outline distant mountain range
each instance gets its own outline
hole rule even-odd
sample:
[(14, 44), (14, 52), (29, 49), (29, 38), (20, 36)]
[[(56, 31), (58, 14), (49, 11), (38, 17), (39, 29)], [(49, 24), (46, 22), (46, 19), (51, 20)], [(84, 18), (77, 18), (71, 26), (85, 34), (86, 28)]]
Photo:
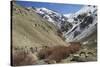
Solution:
[(55, 11), (45, 8), (35, 8), (35, 12), (41, 16), (43, 18), (52, 23), (60, 29), (63, 34), (63, 35), (66, 39), (66, 41), (79, 41), (85, 38), (86, 37), (87, 37), (93, 33), (95, 30), (96, 32), (97, 24), (97, 8), (96, 6), (88, 5), (86, 6), (85, 6), (78, 11), (78, 12), (71, 14), (65, 14), (63, 15)]

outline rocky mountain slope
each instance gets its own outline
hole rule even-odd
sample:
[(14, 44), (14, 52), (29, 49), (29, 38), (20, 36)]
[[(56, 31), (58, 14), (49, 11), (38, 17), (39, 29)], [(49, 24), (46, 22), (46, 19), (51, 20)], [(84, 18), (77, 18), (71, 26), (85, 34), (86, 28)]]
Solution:
[(36, 13), (38, 14), (45, 19), (52, 23), (59, 28), (61, 28), (61, 23), (65, 22), (67, 18), (68, 17), (66, 17), (63, 15), (57, 12), (43, 7), (44, 8), (36, 8)]
[(89, 36), (93, 33), (96, 32), (97, 28), (97, 7), (95, 6), (84, 6), (84, 7), (73, 15), (72, 16), (71, 18), (70, 16), (68, 21), (70, 22), (72, 19), (72, 22), (71, 22), (73, 26), (72, 29), (71, 28), (68, 32), (67, 31), (64, 35), (66, 39), (66, 41), (80, 41), (85, 38)]
[(56, 26), (49, 22), (41, 18), (41, 16), (36, 13), (33, 9), (30, 10), (24, 7), (14, 4), (13, 6), (12, 23), (12, 32), (13, 46), (27, 46), (29, 47), (33, 45), (35, 47), (48, 45), (49, 46), (53, 45), (51, 46), (58, 45), (66, 45), (66, 42), (65, 42), (58, 36), (56, 32), (57, 30)]
[(56, 26), (59, 28), (57, 29), (60, 29), (63, 34), (63, 37), (65, 37), (67, 42), (74, 41), (80, 41), (85, 38), (89, 36), (96, 31), (97, 27), (97, 7), (93, 5), (94, 6), (90, 5), (86, 5), (88, 6), (85, 6), (78, 11), (78, 12), (71, 14), (67, 14), (63, 15), (52, 10), (50, 10), (46, 8), (36, 8), (36, 10), (35, 10), (37, 14), (38, 14), (43, 18), (51, 22)]

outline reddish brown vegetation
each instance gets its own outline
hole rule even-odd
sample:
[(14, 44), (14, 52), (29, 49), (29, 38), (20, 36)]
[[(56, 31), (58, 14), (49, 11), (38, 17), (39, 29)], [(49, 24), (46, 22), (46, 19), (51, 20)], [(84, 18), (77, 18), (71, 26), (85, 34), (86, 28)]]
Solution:
[(75, 53), (77, 50), (78, 52), (81, 46), (80, 42), (70, 42), (71, 45), (69, 46), (70, 50), (71, 53)]
[(31, 53), (27, 53), (23, 51), (20, 51), (16, 52), (18, 51), (13, 51), (12, 56), (12, 66), (16, 66), (25, 65), (30, 65), (35, 63), (35, 60), (33, 59), (35, 59), (32, 55)]
[(40, 60), (41, 59), (46, 59), (46, 63), (48, 61), (55, 60), (56, 62), (60, 62), (61, 60), (66, 58), (67, 57), (72, 53), (74, 53), (78, 51), (80, 49), (81, 45), (80, 43), (74, 42), (70, 42), (71, 45), (69, 47), (63, 46), (56, 46), (52, 48), (46, 49), (42, 49), (39, 53)]
[[(42, 59), (47, 63), (51, 63), (60, 62), (61, 60), (66, 58), (71, 54), (76, 52), (80, 49), (81, 45), (80, 43), (76, 42), (70, 42), (71, 45), (67, 47), (65, 46), (60, 46), (50, 47), (46, 47), (40, 50), (40, 52), (38, 52), (38, 56), (40, 60)], [(33, 51), (33, 53), (30, 51), (34, 49), (32, 49), (28, 52), (24, 50), (13, 50), (12, 55), (12, 64), (13, 66), (26, 65), (36, 64), (36, 62), (38, 58), (37, 59), (36, 54), (35, 56)]]

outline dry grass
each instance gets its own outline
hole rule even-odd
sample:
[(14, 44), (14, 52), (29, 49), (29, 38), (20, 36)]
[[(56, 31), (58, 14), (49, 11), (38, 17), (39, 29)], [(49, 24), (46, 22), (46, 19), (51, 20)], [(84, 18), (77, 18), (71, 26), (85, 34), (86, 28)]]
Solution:
[(81, 46), (78, 42), (77, 44), (75, 43), (76, 44), (72, 43), (74, 44), (69, 46), (70, 47), (62, 46), (57, 46), (45, 49), (40, 50), (39, 55), (38, 55), (40, 59), (47, 59), (44, 61), (48, 62), (46, 61), (51, 62), (49, 61), (55, 60), (56, 62), (60, 62), (61, 60), (66, 58), (71, 54), (76, 52), (79, 51), (80, 47), (81, 49)]
[(13, 55), (12, 60), (12, 65), (15, 66), (30, 65), (35, 64), (37, 60), (38, 60), (36, 56), (30, 52), (28, 53), (22, 50), (20, 50), (14, 51), (13, 49), (12, 57)]

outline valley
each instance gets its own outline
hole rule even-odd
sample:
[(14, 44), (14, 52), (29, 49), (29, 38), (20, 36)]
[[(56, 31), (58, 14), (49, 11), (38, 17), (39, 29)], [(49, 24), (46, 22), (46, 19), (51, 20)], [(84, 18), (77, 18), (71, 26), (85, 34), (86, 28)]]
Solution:
[[(97, 61), (97, 10), (96, 6), (88, 6), (90, 5), (85, 6), (80, 10), (74, 14), (66, 15), (66, 16), (49, 9), (45, 8), (27, 7), (21, 6), (17, 4), (15, 3), (17, 2), (12, 2), (12, 17), (11, 15), (12, 20), (11, 25), (12, 23), (12, 41), (11, 46), (12, 53), (11, 51), (12, 60), (11, 64), (12, 66), (35, 65), (48, 64), (63, 63), (84, 62), (93, 61)], [(86, 9), (85, 11), (83, 10)]]

